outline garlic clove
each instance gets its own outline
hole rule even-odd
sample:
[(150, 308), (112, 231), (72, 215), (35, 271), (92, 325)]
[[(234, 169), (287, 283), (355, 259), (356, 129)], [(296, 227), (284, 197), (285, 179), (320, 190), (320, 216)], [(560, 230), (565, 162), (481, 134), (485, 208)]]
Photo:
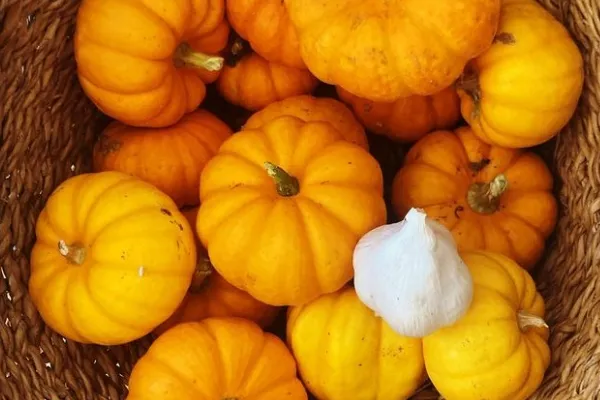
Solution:
[(468, 268), (461, 259), (451, 233), (442, 225), (428, 218), (422, 210), (412, 208), (403, 221), (378, 227), (362, 236), (355, 249), (353, 259), (355, 289), (360, 300), (390, 325), (393, 330), (399, 334), (410, 337), (424, 337), (443, 327), (451, 325), (463, 316), (469, 308), (473, 294), (473, 283)]

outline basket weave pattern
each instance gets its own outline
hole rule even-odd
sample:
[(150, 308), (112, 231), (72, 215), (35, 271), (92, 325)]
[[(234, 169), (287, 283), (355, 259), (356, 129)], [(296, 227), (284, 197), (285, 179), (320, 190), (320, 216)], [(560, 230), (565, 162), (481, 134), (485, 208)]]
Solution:
[[(35, 221), (47, 197), (58, 184), (72, 176), (89, 170), (93, 142), (103, 118), (84, 95), (76, 78), (72, 42), (78, 0), (0, 0), (0, 267), (0, 399), (40, 400), (45, 399), (122, 399), (125, 395), (127, 378), (133, 364), (149, 345), (147, 339), (122, 347), (84, 346), (65, 341), (46, 327), (34, 308), (27, 291), (29, 273), (28, 256), (35, 237)], [(596, 0), (542, 0), (543, 5), (568, 27), (583, 52), (586, 68), (586, 83), (578, 112), (568, 127), (557, 138), (553, 164), (559, 190), (561, 214), (554, 240), (547, 259), (536, 275), (539, 287), (547, 302), (547, 320), (551, 327), (552, 364), (540, 389), (533, 398), (537, 400), (600, 399), (600, 2)], [(423, 391), (418, 398), (434, 398)]]

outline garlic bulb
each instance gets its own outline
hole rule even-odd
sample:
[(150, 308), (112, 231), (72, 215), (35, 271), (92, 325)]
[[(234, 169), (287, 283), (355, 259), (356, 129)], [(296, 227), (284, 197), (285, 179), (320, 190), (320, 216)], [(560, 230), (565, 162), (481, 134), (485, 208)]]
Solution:
[(473, 296), (473, 283), (468, 269), (460, 257), (451, 233), (440, 224), (428, 218), (423, 211), (412, 208), (403, 221), (379, 227), (371, 231), (361, 238), (354, 251), (353, 263), (355, 272), (354, 283), (355, 289), (360, 300), (384, 320), (396, 333), (409, 337), (424, 337), (438, 329), (452, 324), (462, 317), (469, 307)]

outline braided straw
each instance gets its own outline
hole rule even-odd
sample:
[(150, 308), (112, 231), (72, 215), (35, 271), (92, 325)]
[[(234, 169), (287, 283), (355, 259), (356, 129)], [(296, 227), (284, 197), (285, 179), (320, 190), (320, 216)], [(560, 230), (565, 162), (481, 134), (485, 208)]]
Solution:
[[(127, 393), (125, 384), (132, 365), (148, 346), (149, 339), (118, 347), (83, 346), (66, 341), (46, 327), (33, 306), (27, 291), (29, 273), (28, 258), (35, 236), (35, 221), (49, 194), (57, 185), (69, 177), (89, 170), (94, 138), (105, 122), (80, 89), (75, 72), (72, 38), (78, 2), (73, 0), (0, 0), (0, 267), (0, 399), (38, 400), (43, 399), (123, 399)], [(537, 274), (537, 282), (547, 302), (547, 320), (551, 328), (552, 364), (542, 385), (533, 400), (600, 399), (600, 295), (600, 155), (600, 2), (596, 0), (543, 0), (542, 4), (567, 26), (582, 49), (586, 65), (586, 85), (577, 115), (556, 141), (554, 164), (558, 182), (562, 213), (546, 262)], [(424, 388), (414, 399), (437, 399), (438, 395), (430, 388)]]

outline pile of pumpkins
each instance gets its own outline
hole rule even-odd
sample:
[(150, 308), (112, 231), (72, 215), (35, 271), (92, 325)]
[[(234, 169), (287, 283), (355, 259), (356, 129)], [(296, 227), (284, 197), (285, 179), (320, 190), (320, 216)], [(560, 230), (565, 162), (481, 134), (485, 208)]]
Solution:
[[(129, 380), (129, 400), (253, 399), (258, 400), (307, 399), (310, 394), (320, 400), (394, 400), (411, 398), (428, 378), (446, 400), (525, 399), (538, 389), (550, 361), (544, 303), (528, 271), (538, 263), (558, 217), (552, 175), (542, 159), (528, 148), (551, 140), (573, 116), (583, 85), (583, 59), (566, 29), (534, 0), (461, 0), (446, 2), (322, 0), (83, 0), (77, 17), (75, 53), (81, 87), (100, 110), (114, 120), (100, 136), (93, 150), (94, 172), (71, 177), (52, 192), (36, 224), (37, 239), (31, 255), (30, 296), (45, 321), (55, 331), (73, 341), (106, 345), (126, 344), (152, 332), (157, 339), (135, 366)], [(386, 209), (382, 168), (370, 152), (366, 132), (410, 145), (402, 167), (396, 172), (391, 191), (392, 213)], [(202, 106), (208, 85), (213, 85), (225, 101), (253, 112), (239, 132)], [(286, 312), (286, 336), (282, 339), (267, 331), (281, 312)], [(337, 98), (311, 96), (321, 83), (336, 87)], [(467, 124), (454, 130), (462, 117)]]

